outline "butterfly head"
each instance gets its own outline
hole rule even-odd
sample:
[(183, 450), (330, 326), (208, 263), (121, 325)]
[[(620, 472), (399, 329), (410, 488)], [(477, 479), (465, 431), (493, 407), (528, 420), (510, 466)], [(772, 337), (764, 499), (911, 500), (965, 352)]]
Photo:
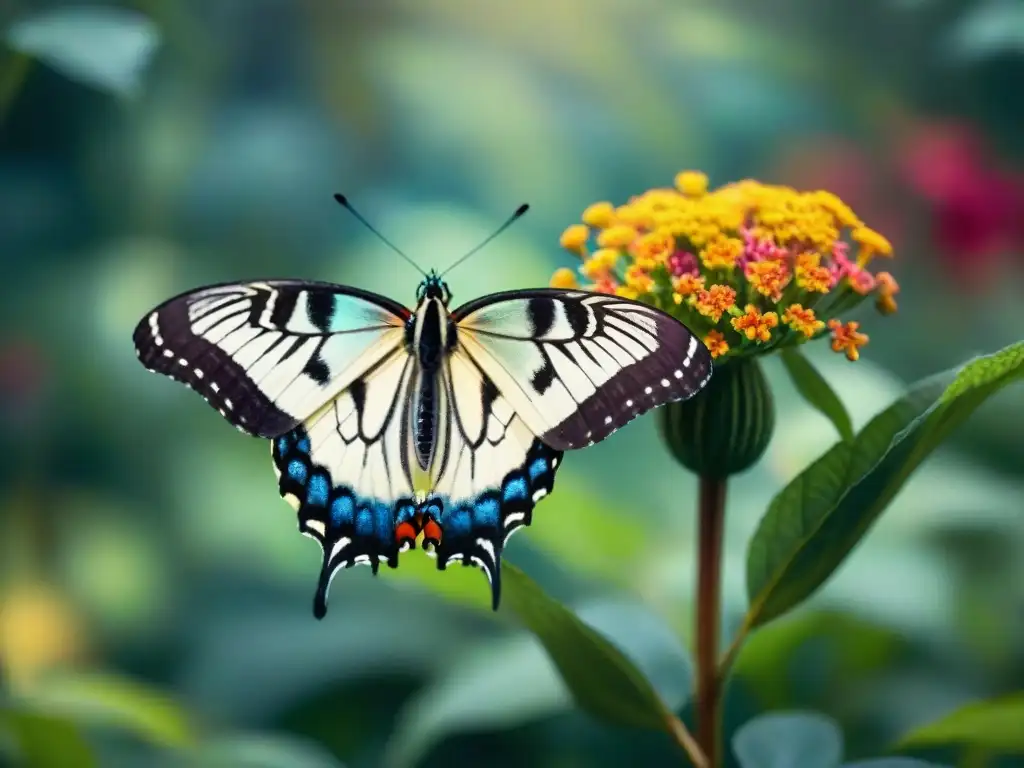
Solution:
[(431, 270), (420, 284), (417, 290), (417, 301), (422, 302), (428, 299), (440, 300), (446, 308), (451, 298), (451, 293), (447, 284), (435, 270)]

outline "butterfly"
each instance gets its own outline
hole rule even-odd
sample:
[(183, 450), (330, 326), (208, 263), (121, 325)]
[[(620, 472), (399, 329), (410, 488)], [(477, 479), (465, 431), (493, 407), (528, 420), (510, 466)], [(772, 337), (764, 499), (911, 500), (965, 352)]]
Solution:
[(684, 324), (652, 306), (613, 295), (552, 288), (500, 291), (450, 309), (451, 294), (442, 274), (430, 270), (419, 285), (413, 310), (385, 296), (347, 286), (300, 280), (262, 280), (206, 286), (169, 299), (145, 315), (134, 331), (134, 345), (143, 366), (191, 387), (242, 433), (269, 440), (280, 493), (297, 511), (299, 530), (322, 547), (322, 563), (314, 601), (314, 616), (325, 616), (331, 581), (340, 568), (360, 564), (398, 566), (399, 554), (420, 544), (442, 570), (457, 562), (482, 568), (490, 584), (494, 611), (500, 606), (502, 552), (512, 532), (531, 523), (534, 505), (552, 491), (564, 451), (591, 446), (655, 406), (692, 397), (708, 383), (713, 369), (710, 352)]

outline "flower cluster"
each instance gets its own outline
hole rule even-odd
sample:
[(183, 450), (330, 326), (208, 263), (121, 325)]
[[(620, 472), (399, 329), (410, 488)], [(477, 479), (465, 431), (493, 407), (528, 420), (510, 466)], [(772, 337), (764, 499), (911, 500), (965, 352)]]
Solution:
[[(716, 359), (759, 354), (831, 334), (832, 349), (855, 361), (868, 338), (855, 322), (843, 322), (838, 318), (872, 295), (881, 313), (894, 313), (899, 286), (890, 273), (868, 270), (874, 257), (892, 257), (892, 246), (882, 235), (867, 227), (841, 199), (825, 191), (804, 192), (747, 180), (709, 190), (707, 175), (686, 170), (676, 176), (674, 188), (650, 190), (617, 207), (607, 202), (593, 204), (584, 211), (581, 224), (570, 226), (561, 236), (561, 245), (582, 259), (578, 272), (587, 280), (583, 288), (644, 301), (671, 313), (700, 335)], [(580, 286), (576, 271), (564, 268), (555, 273), (550, 284), (564, 288)]]

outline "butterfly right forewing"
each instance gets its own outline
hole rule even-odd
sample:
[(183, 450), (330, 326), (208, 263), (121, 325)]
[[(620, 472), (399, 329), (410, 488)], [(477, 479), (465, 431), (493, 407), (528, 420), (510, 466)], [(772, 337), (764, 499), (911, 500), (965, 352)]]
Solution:
[(403, 305), (376, 294), (326, 283), (279, 280), (209, 286), (174, 297), (148, 313), (134, 330), (136, 352), (145, 367), (186, 384), (197, 392), (228, 421), (252, 436), (275, 437), (293, 428), (369, 370), (403, 342), (403, 324), (410, 313)]

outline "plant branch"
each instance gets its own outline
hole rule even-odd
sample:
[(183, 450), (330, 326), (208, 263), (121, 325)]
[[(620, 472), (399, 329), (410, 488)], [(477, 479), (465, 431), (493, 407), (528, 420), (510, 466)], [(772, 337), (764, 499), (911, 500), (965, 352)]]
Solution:
[(666, 713), (666, 723), (669, 734), (675, 742), (687, 755), (695, 768), (711, 768), (708, 759), (692, 735), (681, 720), (671, 713)]
[(720, 764), (720, 730), (722, 682), (718, 673), (719, 638), (721, 619), (721, 563), (725, 515), (726, 479), (701, 476), (700, 481), (698, 515), (698, 558), (696, 624), (696, 704), (697, 742), (706, 756), (710, 767), (715, 768)]
[(718, 663), (718, 673), (719, 685), (723, 684), (725, 679), (731, 670), (743, 646), (750, 631), (750, 626), (746, 617), (726, 650), (722, 655)]

